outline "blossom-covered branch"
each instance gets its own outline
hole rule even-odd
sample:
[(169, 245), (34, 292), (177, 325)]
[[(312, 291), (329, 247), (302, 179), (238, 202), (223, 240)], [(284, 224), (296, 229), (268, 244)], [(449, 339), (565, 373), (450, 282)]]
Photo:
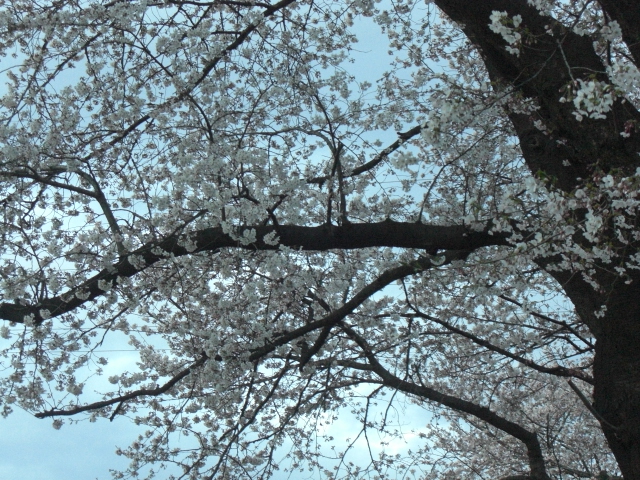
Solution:
[[(491, 245), (508, 245), (507, 235), (491, 234), (487, 231), (475, 231), (463, 226), (435, 226), (416, 223), (405, 223), (387, 221), (373, 224), (350, 224), (342, 226), (325, 225), (310, 227), (290, 225), (241, 227), (234, 230), (234, 234), (228, 233), (221, 227), (207, 228), (183, 235), (175, 234), (157, 242), (152, 242), (137, 249), (115, 264), (103, 270), (77, 287), (61, 295), (41, 301), (38, 305), (27, 305), (6, 303), (0, 304), (0, 318), (21, 324), (27, 317), (36, 323), (74, 310), (79, 306), (100, 296), (117, 284), (119, 278), (128, 278), (167, 258), (191, 255), (207, 251), (214, 252), (222, 248), (240, 248), (250, 250), (277, 250), (282, 246), (294, 249), (321, 251), (336, 249), (354, 249), (383, 246), (432, 250), (472, 250)], [(275, 236), (278, 241), (269, 241), (270, 236)]]
[(371, 367), (371, 371), (378, 375), (385, 386), (395, 389), (435, 402), (452, 409), (472, 415), (486, 422), (523, 442), (526, 446), (531, 470), (532, 478), (536, 480), (549, 480), (541, 447), (536, 433), (525, 429), (520, 425), (509, 420), (499, 415), (490, 409), (451, 395), (443, 393), (424, 385), (409, 382), (395, 375), (384, 367), (367, 341), (352, 328), (345, 324), (340, 324), (341, 329), (345, 331), (361, 349)]
[(188, 367), (182, 370), (161, 386), (154, 388), (144, 388), (122, 395), (110, 399), (76, 407), (71, 409), (53, 409), (34, 414), (38, 418), (42, 418), (58, 416), (72, 416), (83, 412), (99, 410), (108, 406), (125, 402), (129, 400), (144, 396), (158, 396), (167, 392), (196, 369), (204, 364), (208, 358), (206, 354), (202, 354), (197, 360)]

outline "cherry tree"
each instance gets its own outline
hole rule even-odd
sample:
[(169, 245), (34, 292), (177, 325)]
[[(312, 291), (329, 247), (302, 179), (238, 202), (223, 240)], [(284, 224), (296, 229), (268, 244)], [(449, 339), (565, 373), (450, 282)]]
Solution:
[[(639, 126), (640, 3), (629, 0), (393, 0), (389, 1), (265, 0), (0, 1), (0, 42), (5, 80), (0, 106), (2, 378), (0, 400), (5, 417), (18, 407), (60, 425), (87, 417), (98, 422), (134, 421), (142, 434), (117, 452), (132, 462), (114, 477), (151, 476), (170, 466), (171, 478), (268, 478), (279, 475), (337, 478), (468, 478), (501, 479), (640, 478), (640, 230), (637, 224), (640, 191)], [(367, 78), (358, 62), (358, 35), (380, 35), (378, 58), (389, 58), (386, 72)], [(101, 347), (113, 339), (137, 350), (138, 362), (115, 365)], [(336, 438), (329, 425), (345, 419), (358, 426), (350, 439)]]

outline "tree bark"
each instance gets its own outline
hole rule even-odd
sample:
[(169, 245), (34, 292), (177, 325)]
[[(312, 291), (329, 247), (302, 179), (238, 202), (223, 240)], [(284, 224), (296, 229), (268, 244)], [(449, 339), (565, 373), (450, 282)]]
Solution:
[[(433, 250), (470, 251), (490, 245), (510, 245), (507, 234), (498, 232), (490, 233), (489, 226), (483, 231), (474, 231), (465, 226), (443, 226), (388, 221), (374, 223), (350, 224), (341, 226), (323, 225), (312, 227), (289, 225), (267, 226), (261, 225), (236, 228), (235, 235), (228, 234), (220, 227), (207, 228), (184, 234), (178, 232), (159, 241), (150, 242), (142, 246), (69, 291), (42, 301), (34, 305), (25, 305), (18, 303), (0, 303), (0, 319), (23, 324), (26, 316), (31, 316), (33, 322), (37, 324), (48, 318), (52, 318), (74, 310), (80, 306), (105, 294), (104, 285), (115, 285), (119, 278), (129, 278), (169, 257), (178, 257), (206, 251), (214, 252), (222, 248), (242, 248), (248, 250), (277, 250), (282, 246), (303, 250), (325, 251), (333, 249), (352, 249), (384, 246)], [(252, 234), (256, 240), (244, 243), (238, 240), (247, 233)], [(278, 240), (268, 244), (264, 237), (272, 233)], [(44, 310), (48, 311), (48, 315), (43, 315)]]
[[(628, 139), (620, 135), (628, 122), (635, 124), (640, 121), (640, 114), (630, 103), (617, 100), (605, 120), (585, 119), (577, 121), (574, 115), (572, 102), (561, 103), (562, 90), (579, 79), (593, 74), (597, 80), (607, 81), (605, 66), (594, 50), (591, 37), (577, 35), (551, 18), (543, 16), (525, 0), (491, 0), (483, 1), (451, 0), (435, 0), (438, 7), (460, 26), (482, 56), (492, 82), (500, 89), (508, 88), (538, 102), (539, 109), (532, 116), (509, 111), (509, 116), (519, 139), (524, 158), (531, 172), (546, 179), (550, 187), (570, 192), (579, 187), (596, 173), (614, 171), (631, 176), (639, 165), (640, 133), (633, 131)], [(574, 272), (551, 272), (575, 306), (577, 312), (596, 338), (594, 374), (594, 409), (599, 414), (604, 433), (626, 480), (640, 479), (640, 275), (630, 276), (628, 285), (618, 276), (608, 273), (611, 265), (602, 265), (596, 280), (607, 291), (598, 291)], [(636, 63), (640, 63), (640, 8), (636, 0), (599, 0), (609, 17), (620, 24), (624, 39)], [(509, 18), (519, 14), (530, 35), (529, 39), (525, 38), (519, 55), (507, 53), (504, 39), (489, 29), (490, 17), (493, 11), (506, 12)], [(534, 120), (541, 121), (548, 129), (544, 133), (534, 125)], [(603, 304), (608, 309), (599, 318), (595, 313)], [(592, 246), (585, 239), (575, 239), (586, 247)], [(628, 247), (631, 254), (639, 249), (637, 245)], [(540, 265), (550, 264), (549, 259), (540, 259)]]
[(621, 28), (624, 40), (634, 60), (636, 65), (640, 64), (640, 3), (636, 0), (599, 0), (598, 2), (609, 16), (611, 20), (617, 21)]
[(616, 286), (607, 302), (607, 312), (602, 322), (602, 333), (596, 343), (594, 369), (594, 408), (607, 422), (601, 422), (604, 433), (615, 456), (625, 479), (640, 479), (640, 301), (640, 284), (637, 279), (630, 285), (621, 284)]
[[(468, 38), (479, 50), (492, 82), (500, 89), (508, 88), (538, 102), (539, 109), (532, 115), (508, 112), (517, 135), (526, 162), (533, 175), (542, 173), (554, 186), (569, 193), (596, 170), (608, 171), (614, 168), (629, 174), (635, 173), (640, 149), (640, 135), (635, 134), (626, 139), (620, 135), (628, 121), (640, 122), (640, 113), (628, 102), (618, 99), (605, 120), (585, 118), (581, 121), (575, 120), (573, 102), (559, 102), (564, 90), (578, 79), (594, 75), (597, 80), (607, 81), (606, 68), (594, 50), (590, 36), (581, 36), (562, 26), (552, 18), (543, 16), (525, 0), (493, 0), (478, 2), (470, 2), (463, 0), (436, 0), (436, 4), (453, 20), (461, 25)], [(506, 12), (509, 17), (520, 15), (528, 32), (519, 56), (506, 52), (504, 39), (489, 28), (492, 11)], [(544, 133), (533, 124), (536, 119), (540, 121), (548, 128)]]

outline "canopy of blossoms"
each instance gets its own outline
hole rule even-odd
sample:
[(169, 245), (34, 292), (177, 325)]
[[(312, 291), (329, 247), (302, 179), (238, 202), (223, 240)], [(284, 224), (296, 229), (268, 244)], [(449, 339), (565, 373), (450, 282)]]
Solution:
[[(0, 0), (0, 51), (4, 86), (0, 92), (0, 315), (1, 356), (0, 406), (5, 417), (18, 407), (53, 421), (54, 428), (87, 416), (97, 422), (134, 421), (141, 436), (117, 451), (132, 461), (116, 478), (152, 477), (165, 467), (171, 478), (318, 478), (507, 479), (640, 478), (640, 233), (637, 222), (640, 189), (639, 122), (640, 7), (633, 0), (351, 0), (211, 0), (59, 1)], [(102, 346), (113, 341), (137, 351), (136, 363), (115, 366)], [(358, 427), (346, 442), (327, 426), (345, 418)], [(387, 66), (378, 72), (355, 59), (375, 58)], [(366, 57), (358, 47), (372, 36), (376, 50)], [(406, 405), (425, 413), (413, 419), (400, 414)]]

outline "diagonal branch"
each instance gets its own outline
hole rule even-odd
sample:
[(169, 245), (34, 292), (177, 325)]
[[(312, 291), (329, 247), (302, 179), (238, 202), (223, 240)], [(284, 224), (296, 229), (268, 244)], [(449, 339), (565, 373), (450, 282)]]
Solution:
[[(331, 328), (340, 322), (371, 296), (393, 282), (410, 275), (457, 260), (463, 260), (470, 253), (466, 251), (444, 252), (445, 261), (436, 265), (429, 259), (424, 257), (412, 263), (403, 265), (386, 271), (362, 289), (340, 308), (333, 311), (323, 318), (305, 325), (297, 329), (278, 335), (275, 340), (262, 347), (252, 350), (248, 360), (255, 362), (282, 346), (315, 330), (320, 329), (327, 333), (324, 337), (322, 332), (316, 344), (326, 339)], [(166, 392), (191, 373), (194, 369), (203, 365), (210, 358), (204, 353), (197, 361), (177, 374), (162, 386), (154, 389), (142, 389), (114, 398), (81, 406), (67, 410), (50, 410), (36, 414), (36, 417), (41, 418), (56, 416), (70, 416), (87, 411), (95, 410), (116, 404), (121, 404), (131, 399), (143, 396), (157, 396)], [(311, 359), (312, 354), (308, 357), (300, 359), (301, 367)], [(315, 354), (323, 345), (314, 345)], [(220, 357), (216, 356), (215, 361), (222, 361)]]
[(547, 473), (541, 447), (536, 434), (513, 422), (503, 417), (486, 407), (438, 391), (432, 388), (412, 383), (395, 376), (380, 363), (365, 339), (352, 328), (341, 322), (340, 327), (360, 348), (371, 366), (371, 371), (378, 375), (385, 386), (438, 403), (459, 412), (471, 415), (514, 437), (524, 443), (527, 449), (532, 480), (551, 480)]
[[(341, 307), (333, 311), (323, 318), (307, 324), (291, 331), (280, 334), (274, 340), (263, 347), (253, 350), (249, 358), (250, 361), (258, 360), (277, 348), (301, 337), (315, 330), (322, 329), (327, 332), (334, 326), (343, 320), (365, 301), (391, 283), (411, 275), (458, 260), (463, 260), (469, 255), (469, 251), (460, 250), (444, 252), (445, 261), (436, 265), (428, 258), (422, 258), (416, 261), (384, 272), (372, 282), (364, 287)], [(313, 345), (312, 350), (320, 351), (321, 345)], [(311, 358), (302, 357), (301, 362), (308, 362)]]
[[(379, 153), (372, 159), (368, 162), (354, 169), (348, 174), (344, 175), (343, 178), (348, 178), (357, 176), (374, 168), (384, 160), (392, 153), (402, 146), (405, 142), (418, 134), (422, 131), (422, 127), (418, 125), (405, 132), (398, 133), (399, 138), (394, 142)], [(313, 177), (307, 181), (309, 183), (322, 185), (332, 177), (330, 176)]]
[(594, 382), (591, 376), (579, 370), (567, 368), (561, 366), (551, 367), (547, 367), (538, 364), (531, 360), (515, 354), (507, 350), (497, 346), (466, 331), (456, 327), (445, 321), (419, 311), (415, 306), (409, 305), (414, 311), (416, 316), (429, 320), (442, 326), (452, 332), (462, 336), (470, 340), (474, 343), (506, 357), (516, 361), (528, 367), (540, 372), (562, 377), (574, 378), (578, 378), (592, 385)]
[[(574, 329), (571, 325), (564, 321), (554, 319), (546, 315), (542, 314), (538, 312), (528, 312), (533, 316), (538, 318), (549, 322), (559, 326), (563, 329), (568, 331), (577, 338), (590, 348), (593, 349), (595, 345), (590, 340), (586, 338)], [(504, 295), (498, 295), (498, 297), (515, 305), (519, 307), (523, 307), (522, 303), (516, 300), (511, 298)]]
[(158, 396), (168, 391), (180, 381), (191, 373), (195, 369), (203, 365), (209, 357), (204, 352), (199, 359), (191, 365), (181, 371), (160, 387), (153, 389), (140, 389), (118, 397), (103, 401), (93, 403), (66, 410), (57, 410), (53, 409), (35, 414), (36, 418), (43, 418), (57, 416), (70, 416), (87, 411), (96, 410), (118, 403), (120, 404), (132, 399), (144, 396)]
[[(188, 97), (206, 78), (219, 62), (226, 58), (228, 54), (237, 49), (259, 26), (261, 22), (257, 22), (248, 26), (243, 30), (239, 32), (235, 40), (222, 50), (205, 65), (200, 74), (190, 85), (180, 92), (174, 97), (163, 103), (159, 108), (164, 108), (169, 106)], [(141, 125), (152, 119), (152, 114), (145, 114), (133, 122), (125, 129), (105, 146), (88, 154), (86, 157), (82, 159), (83, 162), (98, 156), (127, 137)], [(266, 7), (262, 13), (263, 18), (267, 18), (294, 3), (297, 0), (283, 0), (273, 5)]]

